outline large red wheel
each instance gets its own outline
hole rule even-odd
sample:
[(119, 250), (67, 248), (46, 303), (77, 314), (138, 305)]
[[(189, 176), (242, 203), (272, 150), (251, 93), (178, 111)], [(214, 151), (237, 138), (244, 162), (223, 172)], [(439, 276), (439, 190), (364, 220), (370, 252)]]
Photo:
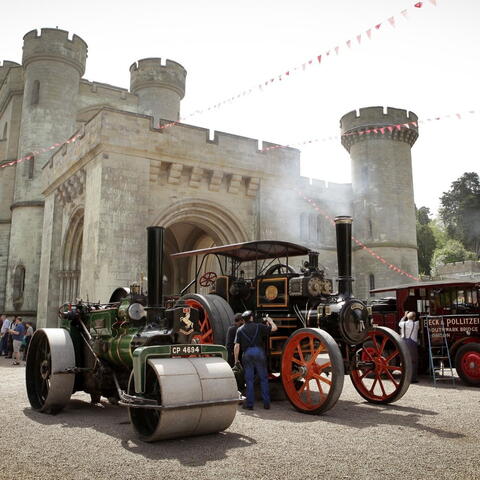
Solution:
[(455, 358), (455, 367), (459, 376), (467, 385), (480, 386), (480, 344), (472, 342), (461, 346), (457, 352)]
[(350, 374), (354, 386), (361, 396), (369, 402), (374, 403), (391, 403), (401, 398), (407, 390), (410, 384), (412, 373), (411, 359), (406, 344), (398, 334), (389, 328), (378, 327), (370, 332), (367, 339), (356, 352), (355, 367)]
[(224, 299), (217, 295), (211, 294), (201, 295), (203, 294), (187, 294), (179, 299), (179, 301), (199, 310), (200, 314), (199, 325), (199, 334), (194, 337), (194, 342), (205, 344), (216, 344), (225, 345), (227, 329), (233, 324), (234, 313), (229, 304)]
[(287, 397), (294, 408), (303, 413), (318, 414), (331, 409), (336, 403), (343, 389), (344, 377), (344, 368), (343, 359), (339, 348), (334, 339), (325, 331), (315, 328), (304, 328), (296, 331), (290, 336), (285, 345), (282, 357), (281, 373), (282, 383)]

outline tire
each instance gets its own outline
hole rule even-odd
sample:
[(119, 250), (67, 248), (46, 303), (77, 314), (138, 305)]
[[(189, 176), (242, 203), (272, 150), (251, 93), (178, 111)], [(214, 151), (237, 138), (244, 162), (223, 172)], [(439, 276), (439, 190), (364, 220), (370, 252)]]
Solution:
[(378, 327), (369, 332), (368, 339), (358, 347), (356, 354), (356, 364), (350, 375), (353, 384), (358, 393), (366, 400), (371, 403), (382, 404), (390, 403), (399, 400), (409, 388), (412, 375), (412, 367), (410, 355), (407, 346), (400, 336), (394, 330), (384, 327)]
[(292, 333), (285, 344), (282, 355), (281, 368), (282, 383), (286, 396), (294, 408), (301, 413), (314, 414), (324, 413), (335, 405), (342, 391), (344, 382), (344, 363), (339, 347), (333, 338), (326, 331), (316, 328), (302, 328)]
[(192, 307), (200, 309), (200, 335), (199, 337), (200, 343), (212, 343), (225, 346), (227, 330), (233, 324), (234, 314), (229, 304), (220, 296), (212, 294), (196, 294), (194, 293), (185, 295), (176, 302), (184, 302)]
[(458, 350), (455, 357), (455, 367), (459, 376), (464, 383), (474, 386), (480, 386), (480, 343), (471, 342), (461, 346)]
[(30, 342), (26, 365), (26, 383), (28, 398), (33, 409), (44, 413), (55, 414), (62, 410), (68, 402), (73, 391), (75, 380), (75, 373), (62, 373), (75, 367), (75, 353), (72, 340), (68, 331), (61, 328), (38, 329), (34, 334)]

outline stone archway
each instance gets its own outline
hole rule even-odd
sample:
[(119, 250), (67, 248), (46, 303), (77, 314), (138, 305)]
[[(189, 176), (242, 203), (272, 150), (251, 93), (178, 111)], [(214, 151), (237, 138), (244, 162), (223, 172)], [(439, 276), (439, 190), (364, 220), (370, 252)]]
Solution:
[(79, 294), (83, 237), (84, 212), (83, 208), (79, 208), (72, 216), (68, 225), (63, 244), (62, 253), (62, 260), (60, 274), (60, 299), (62, 303), (75, 301)]
[[(190, 199), (173, 204), (156, 218), (155, 224), (166, 228), (164, 269), (166, 278), (164, 292), (165, 296), (177, 294), (183, 289), (194, 276), (195, 270), (195, 260), (190, 258), (173, 261), (170, 255), (181, 251), (194, 250), (219, 245), (243, 242), (248, 240), (247, 234), (241, 223), (236, 216), (223, 207), (212, 202), (201, 200)], [(202, 265), (201, 273), (208, 271), (219, 271), (218, 263), (213, 256)]]

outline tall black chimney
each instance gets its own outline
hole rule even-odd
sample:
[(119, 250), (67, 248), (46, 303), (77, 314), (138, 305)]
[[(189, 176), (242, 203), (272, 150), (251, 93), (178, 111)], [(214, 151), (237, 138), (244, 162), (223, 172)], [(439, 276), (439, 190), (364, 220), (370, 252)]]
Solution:
[(351, 275), (352, 253), (351, 241), (352, 229), (352, 218), (348, 216), (339, 216), (335, 218), (337, 249), (338, 275), (338, 291), (339, 295), (348, 298), (352, 296), (352, 285), (353, 279)]
[(164, 243), (164, 235), (165, 231), (164, 227), (153, 226), (147, 227), (148, 255), (147, 259), (148, 265), (148, 307), (163, 307), (163, 259), (164, 253), (163, 249)]

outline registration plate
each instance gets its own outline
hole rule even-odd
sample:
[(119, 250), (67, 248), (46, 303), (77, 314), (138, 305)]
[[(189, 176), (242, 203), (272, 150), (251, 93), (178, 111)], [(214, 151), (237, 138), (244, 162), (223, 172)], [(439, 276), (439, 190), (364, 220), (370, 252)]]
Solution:
[(199, 354), (201, 353), (201, 349), (200, 345), (179, 345), (175, 346), (171, 346), (171, 354), (174, 355), (192, 355)]

